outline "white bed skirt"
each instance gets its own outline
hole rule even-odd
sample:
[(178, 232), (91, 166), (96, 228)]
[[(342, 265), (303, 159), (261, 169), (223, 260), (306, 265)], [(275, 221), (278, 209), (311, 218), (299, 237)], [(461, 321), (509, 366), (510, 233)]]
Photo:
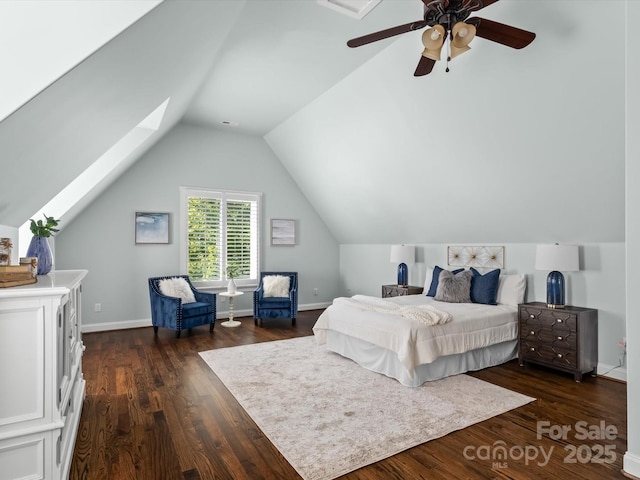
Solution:
[(518, 352), (518, 340), (503, 342), (492, 346), (474, 350), (460, 354), (451, 355), (440, 357), (431, 363), (418, 365), (415, 370), (413, 378), (399, 360), (395, 353), (360, 339), (329, 330), (327, 334), (326, 348), (350, 359), (367, 369), (396, 379), (405, 386), (417, 387), (427, 381), (431, 381), (454, 375), (498, 365), (517, 358)]

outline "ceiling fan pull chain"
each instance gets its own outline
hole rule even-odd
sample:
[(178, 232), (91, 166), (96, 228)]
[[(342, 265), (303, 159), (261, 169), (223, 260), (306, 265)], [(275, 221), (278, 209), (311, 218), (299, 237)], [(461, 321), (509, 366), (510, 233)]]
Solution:
[(446, 67), (445, 71), (447, 74), (450, 70), (449, 67), (449, 62), (451, 59), (451, 38), (450, 38), (452, 34), (450, 31), (448, 36), (447, 34), (447, 54)]

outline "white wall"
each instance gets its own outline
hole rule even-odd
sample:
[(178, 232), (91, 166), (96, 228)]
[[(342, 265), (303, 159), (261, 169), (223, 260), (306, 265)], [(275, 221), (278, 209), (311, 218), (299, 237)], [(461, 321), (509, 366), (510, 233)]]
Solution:
[[(163, 134), (177, 123), (214, 62), (216, 55), (244, 2), (197, 2), (163, 2), (138, 21), (5, 119), (0, 124), (0, 142), (3, 154), (0, 195), (0, 224), (19, 227), (170, 96), (171, 100), (159, 132)], [(156, 141), (155, 135), (144, 146)]]
[(627, 384), (627, 451), (625, 455), (623, 468), (625, 472), (640, 478), (640, 405), (640, 332), (640, 324), (638, 312), (638, 296), (640, 288), (640, 190), (637, 186), (640, 181), (640, 140), (638, 136), (640, 129), (640, 55), (640, 33), (636, 26), (640, 16), (640, 2), (627, 0), (627, 42), (626, 59), (627, 63), (626, 94), (627, 113), (626, 122), (626, 263), (626, 288), (627, 292), (626, 313), (627, 342), (628, 346), (628, 369), (632, 374), (628, 375)]
[[(620, 0), (577, 2), (573, 0), (519, 0), (515, 2), (497, 2), (481, 12), (482, 16), (535, 31), (538, 36), (530, 46), (518, 51), (477, 38), (469, 52), (451, 61), (449, 74), (439, 62), (429, 76), (415, 78), (412, 74), (422, 49), (418, 31), (401, 36), (386, 49), (266, 135), (266, 139), (341, 244), (380, 243), (466, 243), (470, 237), (480, 242), (538, 243), (603, 243), (624, 241), (624, 20), (624, 2)], [(602, 11), (607, 11), (607, 42), (592, 33), (602, 29)]]
[[(179, 186), (205, 187), (263, 193), (262, 224), (263, 243), (262, 270), (293, 270), (299, 272), (299, 304), (323, 306), (338, 294), (339, 247), (337, 243), (265, 142), (259, 138), (222, 132), (211, 129), (180, 124), (165, 137), (58, 235), (56, 241), (56, 269), (85, 268), (90, 271), (83, 284), (83, 319), (88, 329), (105, 329), (151, 324), (147, 280), (151, 276), (179, 273)], [(135, 211), (170, 212), (170, 245), (134, 245), (134, 215)], [(287, 218), (297, 220), (298, 245), (291, 247), (273, 247), (268, 244), (270, 218)], [(246, 294), (233, 304), (238, 311), (250, 312), (252, 307), (252, 295)], [(218, 308), (222, 315), (228, 306), (219, 299)], [(101, 303), (102, 312), (94, 312), (95, 303)], [(318, 288), (318, 296), (313, 294), (313, 288)]]
[(88, 2), (25, 0), (3, 0), (0, 4), (0, 44), (11, 47), (0, 49), (0, 62), (3, 66), (3, 74), (0, 78), (0, 91), (12, 93), (0, 96), (0, 121), (111, 39), (158, 4), (162, 0), (95, 0)]
[[(580, 245), (580, 272), (565, 273), (567, 304), (598, 309), (599, 325), (599, 373), (607, 371), (618, 364), (621, 352), (617, 344), (625, 335), (625, 289), (624, 285), (625, 257), (624, 242)], [(380, 296), (382, 284), (395, 284), (397, 279), (397, 265), (389, 262), (390, 245), (382, 244), (369, 245), (357, 244), (342, 244), (340, 248), (340, 261), (341, 295), (362, 294)], [(527, 277), (527, 301), (546, 301), (546, 272), (535, 270), (536, 244), (498, 244), (505, 245), (505, 273), (525, 273)], [(447, 244), (417, 244), (416, 264), (409, 265), (410, 285), (424, 286), (426, 268), (435, 265), (447, 268)], [(626, 367), (610, 371), (609, 376), (621, 379), (626, 379)], [(463, 245), (475, 245), (471, 241)]]

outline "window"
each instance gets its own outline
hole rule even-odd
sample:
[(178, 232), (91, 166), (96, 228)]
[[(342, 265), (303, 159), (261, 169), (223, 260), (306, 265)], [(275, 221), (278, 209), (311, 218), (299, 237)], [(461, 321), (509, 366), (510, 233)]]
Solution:
[(261, 194), (225, 191), (218, 191), (197, 188), (181, 187), (181, 271), (186, 272), (197, 287), (225, 287), (228, 281), (226, 274), (227, 268), (236, 267), (238, 271), (235, 280), (238, 286), (256, 286), (258, 282), (259, 256), (260, 249), (259, 220)]

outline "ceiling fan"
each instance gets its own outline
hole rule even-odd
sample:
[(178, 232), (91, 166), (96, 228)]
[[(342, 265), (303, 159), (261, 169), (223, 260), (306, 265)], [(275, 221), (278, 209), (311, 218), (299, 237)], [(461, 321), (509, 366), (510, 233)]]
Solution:
[(534, 40), (536, 35), (531, 32), (490, 20), (478, 17), (468, 18), (470, 14), (494, 3), (499, 0), (422, 0), (425, 6), (424, 19), (376, 32), (349, 40), (346, 45), (353, 48), (412, 31), (418, 30), (428, 26), (422, 36), (422, 41), (425, 48), (413, 76), (421, 76), (429, 74), (440, 57), (442, 46), (449, 39), (448, 46), (447, 62), (453, 58), (469, 50), (469, 43), (476, 36), (517, 49), (524, 48)]

